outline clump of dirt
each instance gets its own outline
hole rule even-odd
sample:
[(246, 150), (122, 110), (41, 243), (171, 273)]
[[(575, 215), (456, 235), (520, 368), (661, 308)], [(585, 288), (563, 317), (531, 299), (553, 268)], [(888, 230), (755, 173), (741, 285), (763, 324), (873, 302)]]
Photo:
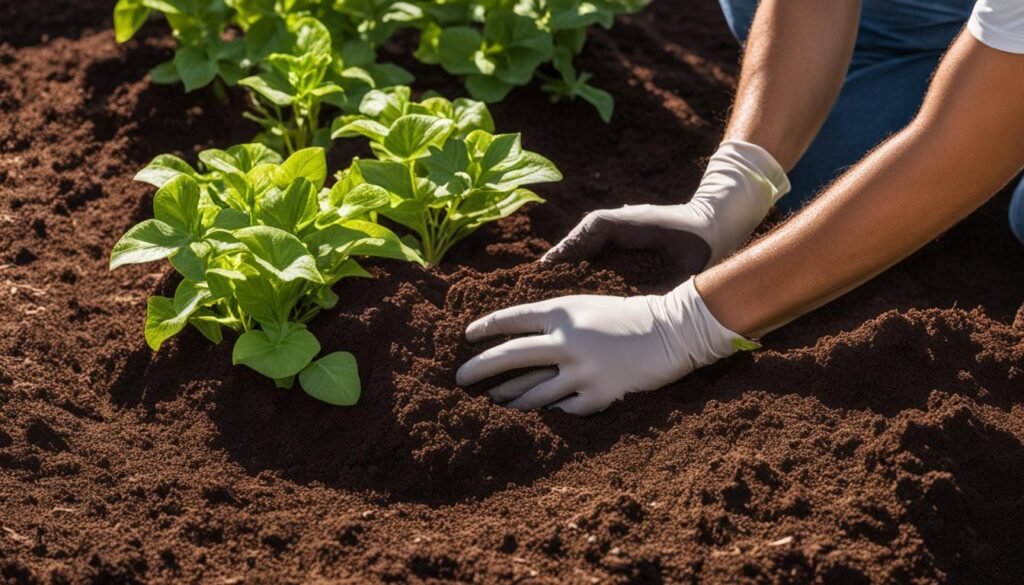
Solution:
[[(221, 104), (209, 93), (149, 84), (145, 72), (172, 54), (173, 41), (160, 22), (149, 23), (130, 44), (114, 45), (107, 2), (51, 1), (0, 8), (0, 368), (0, 581), (18, 583), (345, 582), (797, 583), (950, 582), (1019, 583), (1024, 575), (1014, 528), (1024, 522), (1024, 305), (1024, 254), (1005, 225), (1007, 198), (1002, 195), (938, 241), (860, 289), (767, 337), (765, 350), (733, 357), (658, 391), (631, 396), (598, 416), (581, 420), (555, 412), (516, 412), (489, 403), (481, 387), (457, 388), (453, 371), (478, 350), (462, 340), (468, 322), (500, 307), (581, 292), (616, 295), (663, 292), (687, 277), (657, 254), (618, 252), (578, 265), (542, 265), (532, 262), (589, 210), (642, 201), (667, 205), (685, 200), (715, 144), (735, 79), (737, 52), (713, 1), (683, 4), (657, 0), (643, 14), (622, 19), (612, 32), (594, 31), (579, 64), (617, 98), (616, 119), (606, 127), (585, 104), (550, 104), (535, 87), (521, 89), (493, 110), (500, 129), (522, 132), (527, 146), (556, 160), (567, 180), (541, 190), (548, 202), (485, 228), (454, 249), (443, 268), (428, 270), (389, 262), (370, 266), (376, 278), (338, 285), (342, 303), (312, 324), (324, 348), (352, 350), (359, 360), (365, 393), (356, 408), (329, 408), (298, 392), (278, 391), (254, 372), (230, 365), (230, 343), (214, 346), (190, 330), (153, 355), (141, 338), (146, 296), (175, 286), (172, 273), (158, 264), (107, 271), (108, 250), (125, 229), (151, 213), (152, 189), (130, 179), (154, 155), (170, 151), (193, 161), (198, 150), (246, 141), (256, 130), (237, 115), (242, 97)], [(450, 78), (403, 58), (405, 38), (383, 52), (415, 69), (419, 87), (458, 91)], [(331, 164), (342, 164), (366, 145), (346, 140), (331, 151)]]

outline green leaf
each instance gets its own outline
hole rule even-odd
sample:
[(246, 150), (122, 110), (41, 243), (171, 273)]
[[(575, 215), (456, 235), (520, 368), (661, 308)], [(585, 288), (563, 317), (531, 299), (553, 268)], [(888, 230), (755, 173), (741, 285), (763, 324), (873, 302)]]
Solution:
[(614, 100), (610, 93), (588, 84), (582, 84), (576, 88), (577, 94), (597, 109), (600, 117), (606, 123), (610, 123), (614, 110)]
[(313, 362), (300, 372), (299, 377), (300, 383), (304, 391), (311, 396), (326, 403), (342, 406), (351, 406), (357, 403), (361, 393), (361, 387), (356, 360), (352, 354), (347, 352), (333, 352)]
[(314, 18), (301, 18), (296, 23), (294, 29), (296, 31), (295, 54), (300, 55), (322, 55), (330, 58), (332, 42), (330, 33), (322, 23)]
[(179, 175), (169, 181), (157, 191), (154, 197), (154, 217), (179, 231), (196, 235), (200, 235), (200, 215), (199, 211), (200, 193), (199, 187), (193, 178), (186, 175)]
[(213, 227), (219, 229), (231, 231), (251, 226), (250, 219), (247, 213), (231, 208), (227, 208), (220, 211), (216, 217)]
[(406, 199), (405, 200), (393, 201), (390, 208), (382, 208), (379, 213), (389, 219), (401, 225), (405, 226), (421, 235), (426, 228), (426, 223), (428, 219), (427, 212), (427, 202), (422, 200)]
[[(499, 166), (518, 158), (522, 153), (520, 134), (500, 134), (490, 136), (480, 162), (480, 173), (479, 177), (482, 184), (495, 179), (494, 175), (500, 175)], [(485, 142), (481, 141), (476, 144), (481, 147)]]
[(481, 75), (469, 75), (466, 80), (466, 87), (472, 97), (477, 100), (488, 103), (493, 103), (503, 101), (513, 86), (497, 78)]
[(367, 93), (360, 104), (359, 110), (361, 114), (388, 126), (400, 117), (405, 114), (410, 102), (411, 91), (409, 87), (402, 86), (383, 90), (372, 90)]
[(231, 146), (227, 150), (213, 149), (207, 149), (199, 153), (199, 158), (207, 168), (226, 174), (236, 173), (244, 175), (258, 165), (263, 164), (279, 164), (282, 160), (279, 154), (264, 145), (263, 144), (243, 144)]
[(410, 113), (424, 114), (447, 119), (454, 119), (452, 102), (442, 96), (434, 94), (428, 91), (421, 96), (421, 101), (410, 105)]
[(559, 10), (553, 10), (549, 22), (550, 29), (557, 31), (568, 29), (586, 28), (594, 24), (600, 24), (610, 26), (615, 14), (607, 8), (600, 9), (590, 2), (573, 2)]
[(494, 123), (490, 113), (485, 103), (479, 101), (463, 98), (459, 98), (453, 102), (453, 119), (459, 134), (464, 135), (475, 130), (483, 130), (490, 133), (494, 133)]
[(549, 58), (553, 48), (551, 35), (541, 29), (535, 19), (509, 11), (497, 10), (488, 11), (485, 24), (485, 36), (488, 42), (499, 46), (507, 50), (515, 48), (532, 50), (544, 54)]
[(335, 139), (343, 137), (348, 137), (360, 135), (364, 136), (375, 142), (383, 143), (389, 132), (388, 127), (374, 120), (363, 118), (359, 118), (351, 121), (341, 123), (332, 131), (331, 138)]
[(478, 68), (474, 61), (474, 57), (483, 45), (483, 39), (479, 31), (469, 27), (458, 26), (446, 28), (442, 31), (437, 39), (438, 57), (444, 69), (454, 75), (468, 75), (478, 73)]
[(315, 304), (326, 310), (328, 310), (336, 306), (339, 300), (340, 300), (337, 294), (333, 292), (329, 286), (323, 286), (318, 288), (310, 297)]
[(183, 276), (188, 280), (197, 281), (201, 281), (205, 278), (206, 264), (205, 258), (201, 257), (193, 250), (191, 245), (183, 247), (169, 259), (172, 266)]
[(461, 140), (448, 140), (442, 150), (432, 146), (430, 155), (422, 160), (422, 164), (427, 170), (429, 180), (438, 185), (439, 191), (434, 195), (442, 197), (461, 194), (472, 186), (472, 178), (468, 173), (470, 165), (470, 160), (465, 143)]
[(216, 149), (208, 149), (200, 152), (198, 156), (208, 169), (220, 171), (225, 173), (240, 172), (245, 172), (239, 168), (238, 161), (224, 150)]
[(254, 63), (261, 63), (272, 53), (285, 52), (294, 42), (294, 36), (288, 29), (286, 22), (282, 19), (275, 16), (264, 16), (255, 21), (247, 30), (245, 36), (246, 54), (249, 60)]
[[(342, 43), (338, 52), (343, 63), (349, 66), (354, 66), (363, 67), (372, 63), (376, 58), (376, 53), (373, 44), (362, 39), (350, 39)], [(334, 35), (339, 37), (342, 35)]]
[(309, 181), (317, 192), (322, 188), (327, 176), (327, 167), (324, 149), (319, 147), (312, 147), (297, 151), (287, 158), (278, 168), (274, 175), (274, 182), (280, 187), (286, 187), (298, 178), (303, 178)]
[(290, 322), (280, 323), (261, 323), (263, 330), (255, 330), (244, 333), (238, 338), (233, 349), (232, 360), (234, 365), (243, 364), (272, 379), (286, 378), (297, 374), (303, 370), (320, 350), (320, 345), (315, 336), (306, 329), (305, 325)]
[(164, 341), (180, 332), (186, 324), (187, 319), (177, 320), (177, 314), (174, 309), (174, 303), (172, 299), (160, 296), (152, 296), (147, 301), (147, 309), (144, 330), (145, 338), (148, 345), (153, 351), (158, 351)]
[(151, 81), (156, 84), (171, 84), (180, 82), (181, 78), (178, 73), (173, 58), (160, 64), (150, 70)]
[(362, 234), (362, 237), (356, 239), (341, 248), (346, 255), (353, 256), (367, 256), (407, 261), (423, 264), (423, 260), (418, 252), (409, 246), (390, 230), (385, 227), (375, 223), (357, 220), (353, 220), (344, 223), (344, 229)]
[(289, 106), (296, 100), (297, 91), (283, 74), (275, 70), (270, 70), (259, 74), (241, 79), (238, 84), (251, 90), (276, 106), (283, 107)]
[(247, 173), (256, 167), (263, 164), (280, 164), (283, 160), (280, 154), (264, 145), (256, 143), (249, 143), (231, 146), (227, 149), (227, 153), (234, 157), (237, 169), (243, 173)]
[(186, 162), (180, 158), (169, 154), (162, 154), (157, 156), (145, 167), (135, 175), (134, 180), (150, 184), (158, 188), (162, 187), (170, 180), (180, 175), (196, 176), (196, 171)]
[(234, 295), (235, 288), (235, 284), (246, 280), (247, 276), (242, 272), (223, 267), (219, 264), (209, 268), (205, 275), (208, 287), (213, 297), (219, 299), (228, 298)]
[(400, 117), (392, 126), (382, 145), (391, 153), (403, 160), (410, 160), (426, 154), (428, 146), (440, 144), (452, 131), (454, 124), (451, 120), (429, 116), (412, 114)]
[(211, 297), (208, 288), (186, 280), (178, 285), (174, 299), (158, 296), (149, 297), (147, 304), (147, 313), (145, 327), (145, 337), (148, 345), (154, 351), (158, 351), (164, 341), (180, 332), (186, 325), (190, 316), (195, 313), (204, 302)]
[(498, 164), (480, 177), (479, 182), (492, 189), (503, 191), (511, 190), (526, 185), (531, 184), (560, 181), (563, 177), (556, 167), (551, 161), (536, 153), (525, 151), (519, 155)]
[[(381, 187), (366, 183), (362, 183), (351, 189), (341, 197), (341, 205), (325, 214), (322, 218), (317, 220), (318, 227), (337, 221), (354, 218), (388, 205), (390, 201), (390, 193)], [(344, 188), (339, 181), (332, 190)], [(332, 193), (332, 197), (338, 196)]]
[(753, 351), (761, 348), (762, 344), (755, 340), (745, 339), (747, 338), (738, 337), (733, 339), (733, 347), (735, 351)]
[[(372, 274), (366, 270), (354, 260), (349, 259), (343, 262), (335, 272), (334, 276), (337, 279), (352, 277), (359, 278), (373, 278), (373, 274)], [(330, 290), (326, 286), (322, 289)]]
[(332, 224), (305, 238), (304, 242), (316, 256), (328, 280), (335, 281), (340, 277), (338, 272), (343, 266), (349, 256), (368, 256), (424, 263), (417, 251), (409, 246), (390, 230), (378, 224), (359, 220), (351, 220), (340, 224)]
[(490, 76), (494, 74), (498, 66), (496, 62), (483, 50), (477, 50), (472, 56), (473, 62), (478, 72), (484, 75)]
[(418, 46), (414, 53), (414, 57), (421, 63), (431, 65), (435, 65), (440, 63), (440, 37), (443, 31), (442, 27), (432, 22), (429, 22), (420, 29), (420, 41)]
[(475, 191), (465, 199), (458, 212), (452, 218), (455, 222), (465, 223), (470, 229), (474, 229), (482, 224), (509, 216), (525, 205), (532, 202), (541, 203), (545, 201), (534, 193), (526, 189), (518, 189), (512, 192), (492, 191)]
[(304, 178), (298, 177), (285, 189), (271, 189), (263, 201), (262, 206), (262, 215), (266, 225), (284, 230), (295, 234), (305, 225), (312, 221), (317, 211), (317, 199), (311, 183)]
[(113, 19), (114, 23), (115, 37), (116, 42), (123, 43), (131, 39), (138, 30), (144, 24), (150, 13), (150, 9), (142, 4), (142, 0), (119, 0), (115, 6)]
[(369, 87), (374, 87), (376, 84), (373, 77), (370, 74), (370, 72), (360, 67), (348, 67), (341, 71), (341, 78), (343, 82), (349, 85), (353, 82), (363, 84)]
[(172, 14), (179, 14), (196, 15), (198, 11), (195, 0), (143, 0), (144, 4), (155, 10), (165, 13), (165, 15)]
[(175, 68), (185, 86), (186, 92), (190, 92), (207, 85), (217, 76), (217, 63), (208, 57), (205, 51), (195, 47), (184, 46), (178, 48), (174, 57)]
[(356, 165), (364, 179), (368, 183), (379, 186), (403, 199), (416, 199), (416, 188), (413, 184), (408, 167), (399, 162), (391, 161), (357, 160)]
[(364, 67), (374, 81), (374, 86), (380, 88), (384, 88), (407, 85), (411, 84), (415, 78), (409, 71), (397, 65), (390, 63), (382, 63), (378, 64), (373, 63), (364, 65)]
[(220, 343), (223, 339), (222, 327), (217, 318), (209, 309), (202, 308), (187, 320), (191, 324), (205, 337), (215, 345)]
[[(229, 280), (230, 286), (238, 305), (245, 313), (261, 323), (275, 322), (287, 320), (294, 298), (290, 297), (293, 287), (286, 283), (278, 288), (270, 281), (257, 275), (240, 279)], [(208, 276), (213, 271), (208, 271)]]
[(155, 219), (151, 219), (142, 222), (128, 230), (115, 245), (111, 253), (110, 268), (112, 270), (124, 265), (143, 263), (164, 259), (169, 257), (188, 245), (191, 240), (189, 233), (182, 232), (163, 222)]
[(323, 284), (323, 279), (317, 269), (315, 260), (300, 240), (293, 235), (283, 230), (268, 226), (254, 226), (235, 231), (233, 236), (246, 247), (257, 266), (265, 272), (284, 282), (302, 279)]

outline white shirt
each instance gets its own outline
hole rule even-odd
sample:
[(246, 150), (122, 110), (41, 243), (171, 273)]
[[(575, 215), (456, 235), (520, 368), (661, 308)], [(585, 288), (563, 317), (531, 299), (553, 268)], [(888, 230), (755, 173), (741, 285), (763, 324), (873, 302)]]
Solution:
[(966, 26), (976, 39), (989, 47), (1006, 52), (1024, 54), (1024, 0), (977, 0), (973, 12)]

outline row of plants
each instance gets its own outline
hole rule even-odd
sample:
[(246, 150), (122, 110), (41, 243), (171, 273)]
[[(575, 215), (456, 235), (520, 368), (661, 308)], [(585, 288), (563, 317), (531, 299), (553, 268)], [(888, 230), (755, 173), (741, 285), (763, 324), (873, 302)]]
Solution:
[[(116, 40), (128, 41), (155, 11), (165, 16), (179, 42), (173, 58), (151, 70), (154, 83), (182, 83), (187, 92), (211, 85), (222, 97), (234, 85), (247, 91), (251, 108), (243, 114), (262, 129), (251, 143), (200, 152), (195, 166), (173, 155), (159, 155), (135, 177), (156, 187), (154, 217), (131, 228), (113, 247), (110, 268), (166, 259), (182, 278), (173, 297), (154, 296), (148, 299), (144, 338), (154, 351), (190, 324), (214, 344), (234, 335), (232, 358), (289, 389), (297, 382), (307, 394), (332, 404), (353, 405), (361, 394), (357, 365), (353, 354), (339, 350), (319, 357), (322, 347), (306, 326), (318, 313), (340, 302), (332, 287), (346, 277), (370, 277), (360, 262), (373, 257), (436, 266), (453, 246), (485, 224), (510, 215), (527, 203), (544, 201), (526, 186), (562, 179), (550, 160), (522, 148), (520, 134), (498, 134), (485, 103), (502, 100), (512, 88), (539, 78), (552, 99), (581, 98), (593, 104), (606, 122), (612, 117), (613, 99), (572, 66), (592, 24), (610, 27), (616, 14), (638, 10), (650, 0), (118, 0), (114, 14)], [(377, 62), (377, 49), (403, 28), (419, 31), (417, 59), (462, 77), (472, 98), (451, 100), (430, 93), (412, 100), (412, 75), (397, 65)], [(325, 151), (336, 138), (368, 138), (373, 159), (356, 158), (329, 183)]]
[[(356, 113), (335, 121), (334, 137), (368, 137), (375, 159), (353, 159), (349, 167), (336, 173), (333, 185), (327, 186), (328, 171), (324, 148), (315, 146), (299, 149), (286, 157), (266, 144), (255, 143), (199, 152), (197, 168), (173, 155), (159, 155), (134, 178), (157, 187), (153, 202), (154, 217), (132, 227), (113, 247), (109, 267), (165, 260), (183, 277), (172, 298), (153, 295), (148, 301), (144, 331), (147, 343), (154, 351), (190, 324), (209, 340), (220, 344), (226, 332), (235, 335), (232, 362), (248, 366), (286, 389), (297, 381), (307, 394), (331, 404), (352, 405), (359, 399), (360, 387), (356, 360), (349, 352), (335, 351), (317, 359), (322, 347), (306, 326), (321, 310), (333, 308), (340, 300), (331, 287), (344, 278), (371, 276), (360, 263), (363, 258), (379, 258), (437, 265), (451, 247), (484, 224), (508, 216), (526, 203), (544, 201), (525, 186), (560, 180), (562, 176), (550, 160), (522, 148), (520, 134), (496, 134), (491, 114), (483, 103), (465, 98), (452, 101), (432, 94), (413, 102), (408, 86), (367, 92)], [(382, 216), (408, 232), (403, 238), (377, 221)]]
[(413, 76), (394, 64), (377, 63), (377, 49), (403, 28), (418, 32), (419, 41), (414, 57), (421, 62), (440, 66), (447, 72), (461, 77), (471, 98), (488, 103), (502, 101), (510, 90), (540, 77), (543, 89), (554, 101), (580, 98), (592, 104), (606, 122), (611, 119), (614, 105), (611, 95), (590, 83), (591, 74), (576, 71), (572, 61), (583, 49), (588, 28), (596, 24), (610, 29), (616, 15), (638, 11), (651, 0), (118, 0), (114, 12), (115, 35), (119, 42), (129, 41), (154, 11), (164, 15), (179, 43), (173, 58), (152, 70), (152, 80), (158, 83), (183, 83), (188, 92), (214, 83), (217, 92), (238, 84), (251, 88), (258, 97), (256, 115), (261, 124), (287, 126), (296, 143), (284, 145), (292, 152), (324, 141), (316, 124), (320, 104), (327, 104), (351, 115), (369, 89), (409, 84)]

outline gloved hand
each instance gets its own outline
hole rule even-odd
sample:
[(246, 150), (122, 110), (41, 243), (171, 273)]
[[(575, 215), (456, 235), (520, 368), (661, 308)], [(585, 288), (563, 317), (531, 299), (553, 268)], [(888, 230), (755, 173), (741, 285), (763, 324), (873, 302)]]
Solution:
[(695, 274), (722, 259), (744, 242), (767, 214), (774, 202), (790, 191), (790, 184), (784, 170), (766, 150), (754, 144), (733, 140), (724, 142), (710, 160), (702, 180), (691, 200), (687, 204), (661, 206), (641, 205), (591, 212), (564, 239), (545, 254), (541, 261), (559, 262), (581, 260), (593, 257), (607, 245), (631, 249), (661, 249), (677, 262), (686, 273)]
[(550, 405), (569, 413), (585, 416), (604, 409), (628, 393), (658, 389), (698, 368), (712, 363), (741, 349), (751, 349), (758, 346), (721, 325), (707, 309), (691, 279), (666, 295), (623, 297), (581, 295), (564, 297), (500, 310), (470, 324), (466, 331), (467, 341), (474, 342), (497, 335), (536, 334), (511, 340), (483, 352), (466, 362), (456, 373), (457, 384), (467, 386), (507, 371), (523, 368), (553, 366), (528, 372), (501, 384), (488, 392), (492, 399), (518, 409), (532, 409)]

